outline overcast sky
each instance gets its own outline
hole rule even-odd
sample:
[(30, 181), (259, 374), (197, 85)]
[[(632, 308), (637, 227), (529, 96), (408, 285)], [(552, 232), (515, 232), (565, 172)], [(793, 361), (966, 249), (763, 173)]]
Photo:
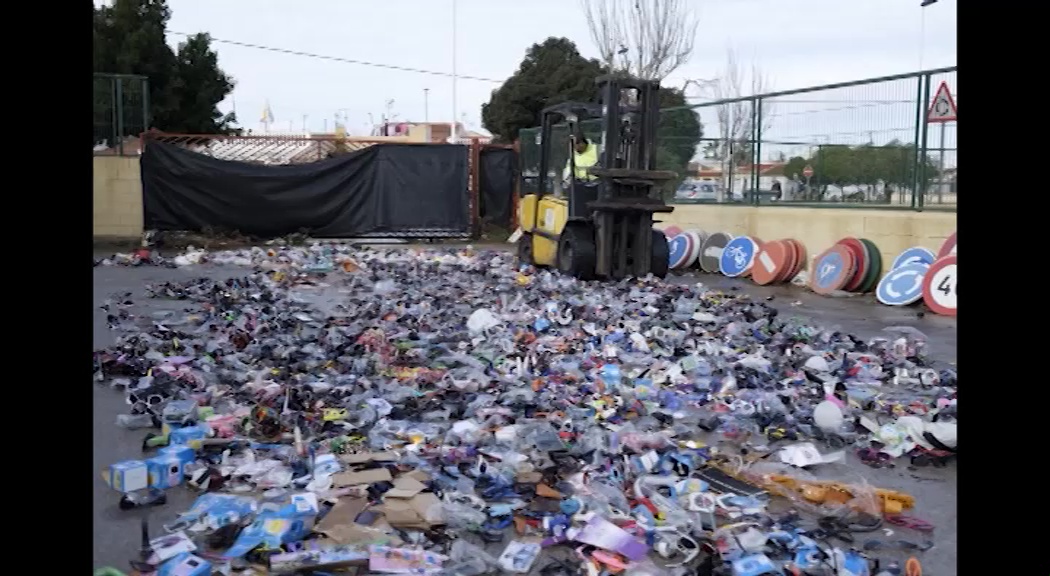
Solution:
[[(700, 22), (692, 59), (664, 82), (679, 87), (685, 78), (714, 78), (724, 66), (726, 49), (733, 48), (742, 62), (760, 65), (775, 90), (780, 90), (956, 65), (956, 0), (942, 0), (924, 9), (914, 0), (693, 0)], [(347, 59), (448, 73), (453, 71), (453, 0), (168, 0), (172, 10), (169, 40), (174, 47), (183, 37), (175, 33), (209, 32), (214, 38)], [(351, 133), (368, 133), (370, 112), (377, 121), (392, 100), (391, 112), (404, 120), (449, 121), (453, 115), (452, 78), (286, 54), (216, 42), (220, 66), (236, 80), (236, 90), (220, 107), (226, 112), (235, 106), (243, 126), (257, 129), (265, 102), (269, 101), (276, 122), (272, 128), (302, 130), (304, 122), (310, 131), (331, 130), (336, 114), (346, 114)], [(501, 80), (512, 74), (530, 45), (551, 36), (565, 36), (575, 41), (585, 56), (596, 56), (578, 0), (456, 0), (455, 68), (459, 75)], [(455, 112), (472, 127), (480, 126), (480, 109), (498, 83), (459, 78)], [(883, 98), (885, 89), (852, 92), (842, 99)], [(790, 119), (782, 120), (778, 132), (793, 137)], [(893, 88), (894, 95), (912, 93), (911, 85)], [(875, 118), (869, 125), (893, 124), (891, 119)], [(424, 106), (424, 89), (429, 89), (428, 106)], [(794, 102), (781, 108), (805, 106)]]

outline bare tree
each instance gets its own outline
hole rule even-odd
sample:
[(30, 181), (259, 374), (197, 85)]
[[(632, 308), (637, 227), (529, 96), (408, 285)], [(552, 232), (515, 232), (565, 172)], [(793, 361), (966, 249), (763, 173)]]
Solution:
[[(755, 142), (753, 110), (756, 100), (737, 100), (767, 92), (770, 88), (770, 82), (757, 65), (753, 63), (748, 74), (741, 70), (733, 50), (729, 48), (724, 69), (717, 79), (695, 82), (707, 97), (715, 101), (719, 137), (706, 149), (710, 156), (719, 161), (723, 178), (719, 201), (723, 201), (725, 193), (731, 193), (735, 166), (750, 165)], [(761, 129), (757, 136), (771, 129), (775, 113), (771, 103), (764, 99), (760, 103), (759, 125)], [(730, 100), (722, 105), (716, 102)]]
[(611, 70), (621, 70), (640, 78), (662, 80), (688, 60), (691, 55), (699, 21), (690, 6), (690, 0), (580, 0), (586, 16), (592, 39), (599, 51), (602, 62)]

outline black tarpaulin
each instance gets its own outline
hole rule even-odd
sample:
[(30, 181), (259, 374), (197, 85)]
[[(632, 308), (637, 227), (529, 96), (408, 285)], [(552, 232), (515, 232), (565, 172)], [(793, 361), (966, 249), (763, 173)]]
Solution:
[(153, 141), (147, 145), (141, 158), (145, 228), (160, 230), (224, 230), (262, 237), (276, 237), (304, 230), (315, 237), (394, 236), (438, 236), (470, 233), (470, 218), (468, 198), (468, 147), (442, 144), (376, 144), (360, 151), (308, 164), (271, 166), (220, 160), (166, 143)]
[(510, 226), (513, 209), (516, 156), (514, 150), (503, 148), (485, 148), (480, 151), (479, 172), (480, 205), (479, 210), (482, 220), (502, 226)]

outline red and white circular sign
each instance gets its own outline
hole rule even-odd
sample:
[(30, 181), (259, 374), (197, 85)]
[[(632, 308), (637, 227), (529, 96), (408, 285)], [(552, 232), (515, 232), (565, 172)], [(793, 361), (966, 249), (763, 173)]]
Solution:
[(937, 254), (938, 258), (942, 258), (949, 255), (955, 255), (956, 253), (957, 233), (953, 233), (945, 240)]
[(955, 316), (957, 312), (957, 264), (955, 255), (948, 255), (935, 261), (925, 273), (923, 284), (923, 296), (925, 304), (933, 311), (938, 314), (950, 316)]

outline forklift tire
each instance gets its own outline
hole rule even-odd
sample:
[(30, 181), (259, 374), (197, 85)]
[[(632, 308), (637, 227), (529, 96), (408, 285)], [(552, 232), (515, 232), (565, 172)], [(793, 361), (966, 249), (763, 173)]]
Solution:
[(661, 231), (653, 229), (652, 234), (651, 265), (650, 270), (653, 276), (663, 279), (667, 275), (669, 268), (669, 247), (666, 235)]
[(517, 256), (520, 264), (533, 265), (533, 235), (530, 233), (523, 233), (519, 239), (517, 245)]
[(557, 265), (560, 272), (577, 278), (581, 280), (588, 280), (593, 279), (596, 261), (596, 250), (593, 233), (590, 226), (579, 224), (566, 226), (563, 230), (558, 242)]

